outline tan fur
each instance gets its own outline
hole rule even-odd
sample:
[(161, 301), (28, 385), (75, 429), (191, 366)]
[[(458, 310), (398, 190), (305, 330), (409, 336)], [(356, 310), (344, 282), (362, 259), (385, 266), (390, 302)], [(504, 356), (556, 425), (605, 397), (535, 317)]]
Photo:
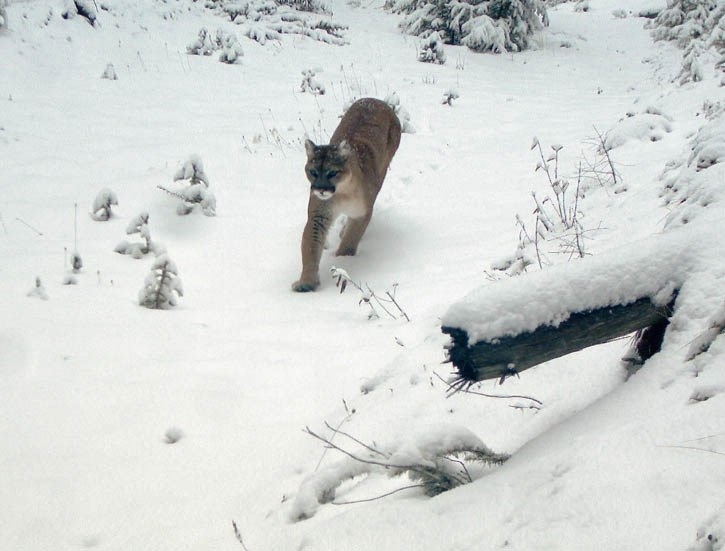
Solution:
[(302, 237), (301, 249), (302, 257), (302, 270), (299, 280), (292, 285), (293, 290), (302, 292), (315, 290), (319, 285), (319, 265), (328, 230), (338, 216), (344, 215), (348, 216), (336, 255), (354, 255), (372, 215), (374, 203), (382, 185), (390, 163), (400, 143), (401, 129), (397, 116), (389, 106), (380, 100), (366, 98), (357, 101), (346, 112), (332, 136), (329, 145), (318, 146), (307, 140), (305, 144), (308, 158), (305, 169), (311, 188), (308, 206), (308, 219)]

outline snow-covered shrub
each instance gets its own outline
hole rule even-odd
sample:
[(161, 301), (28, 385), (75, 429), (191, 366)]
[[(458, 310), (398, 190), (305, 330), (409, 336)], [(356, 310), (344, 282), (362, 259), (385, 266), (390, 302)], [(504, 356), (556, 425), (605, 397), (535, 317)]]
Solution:
[(433, 33), (437, 32), (446, 44), (465, 45), (477, 52), (489, 51), (493, 52), (518, 51), (529, 48), (532, 35), (548, 24), (548, 17), (543, 0), (392, 0), (387, 4), (394, 12), (406, 14), (399, 26), (404, 32), (425, 38)]
[(82, 16), (90, 24), (94, 26), (97, 20), (97, 12), (94, 0), (65, 0), (65, 4), (64, 9), (61, 15), (64, 19), (71, 19), (78, 15)]
[(331, 13), (325, 3), (319, 0), (277, 0), (278, 5), (287, 6), (298, 11), (325, 14)]
[(104, 70), (104, 71), (101, 76), (102, 79), (115, 80), (119, 79), (118, 78), (113, 64), (109, 63)]
[(725, 71), (725, 3), (717, 0), (668, 0), (667, 6), (649, 25), (656, 40), (674, 41), (684, 50), (682, 70), (680, 74), (680, 82), (703, 80), (704, 75), (701, 60), (707, 52), (712, 51), (717, 57), (715, 64), (720, 70)]
[(444, 93), (444, 97), (442, 101), (442, 104), (452, 106), (454, 100), (460, 98), (459, 94), (456, 89), (451, 88)]
[(222, 48), (219, 57), (219, 61), (229, 64), (240, 64), (242, 60), (243, 52), (242, 46), (234, 34), (224, 35), (222, 39)]
[(415, 134), (416, 130), (410, 121), (411, 118), (409, 112), (401, 105), (399, 96), (394, 92), (387, 96), (384, 100), (393, 110), (396, 114), (401, 125), (401, 129), (403, 133)]
[(617, 122), (607, 133), (605, 144), (608, 149), (613, 149), (621, 146), (630, 141), (642, 141), (657, 142), (664, 138), (664, 136), (672, 131), (672, 125), (669, 118), (660, 113), (654, 112), (647, 112), (638, 114), (632, 113), (628, 114), (627, 117)]
[(93, 202), (92, 206), (91, 217), (97, 221), (106, 221), (110, 219), (113, 214), (111, 209), (112, 205), (118, 205), (118, 199), (114, 191), (104, 187), (97, 195)]
[(139, 259), (149, 253), (159, 254), (163, 251), (163, 247), (155, 243), (151, 239), (148, 224), (149, 216), (147, 212), (142, 212), (132, 219), (127, 226), (126, 233), (130, 235), (138, 233), (145, 241), (141, 242), (130, 243), (126, 241), (121, 242), (114, 248), (115, 252), (132, 256), (134, 258)]
[(197, 38), (187, 46), (187, 53), (194, 55), (202, 55), (207, 56), (211, 55), (217, 48), (216, 40), (209, 32), (206, 28), (201, 28), (198, 33)]
[(453, 488), (474, 481), (469, 467), (476, 462), (485, 466), (500, 465), (508, 459), (508, 455), (495, 453), (468, 429), (457, 426), (442, 425), (398, 441), (386, 447), (362, 446), (360, 441), (329, 427), (334, 435), (346, 436), (355, 442), (359, 449), (347, 450), (327, 438), (318, 435), (308, 428), (307, 433), (320, 440), (327, 446), (342, 452), (348, 456), (339, 462), (317, 471), (303, 482), (296, 496), (289, 514), (292, 521), (299, 521), (311, 518), (321, 504), (333, 502), (336, 491), (344, 482), (363, 475), (372, 476), (385, 476), (391, 478), (406, 474), (426, 496), (434, 496)]
[(725, 112), (705, 124), (692, 139), (689, 145), (689, 156), (681, 162), (674, 162), (669, 164), (662, 177), (664, 181), (663, 197), (673, 209), (667, 220), (667, 226), (677, 226), (689, 223), (715, 204), (725, 202), (725, 187), (721, 185), (725, 178)]
[(241, 34), (264, 45), (269, 40), (281, 40), (283, 35), (290, 34), (306, 36), (315, 40), (337, 45), (347, 44), (341, 33), (348, 28), (331, 20), (330, 13), (323, 3), (318, 0), (250, 0), (242, 3), (232, 0), (206, 0), (205, 7), (241, 26)]
[(209, 180), (204, 170), (203, 163), (198, 155), (191, 155), (175, 173), (173, 177), (174, 181), (188, 180), (191, 185), (204, 184), (207, 188), (209, 185)]
[(154, 309), (169, 309), (175, 307), (178, 302), (178, 297), (184, 296), (181, 281), (178, 276), (178, 270), (174, 262), (169, 258), (167, 254), (161, 254), (155, 258), (150, 272), (145, 281), (144, 286), (139, 293), (139, 304), (147, 308)]
[(420, 40), (418, 55), (418, 61), (432, 63), (444, 64), (446, 60), (446, 56), (443, 41), (438, 32), (434, 32)]
[(7, 12), (5, 6), (5, 0), (0, 0), (0, 31), (8, 28), (8, 21)]
[(219, 61), (229, 64), (239, 64), (243, 55), (243, 49), (237, 38), (234, 34), (225, 32), (219, 27), (214, 35), (205, 28), (201, 28), (198, 33), (197, 38), (187, 46), (187, 53), (191, 55), (211, 56), (216, 51), (220, 51), (219, 57)]
[(48, 300), (48, 295), (41, 281), (40, 277), (36, 277), (34, 286), (31, 290), (26, 293), (26, 296), (31, 297), (38, 298), (42, 300)]
[(314, 95), (324, 95), (326, 90), (324, 84), (315, 78), (317, 70), (313, 69), (308, 69), (301, 72), (303, 78), (300, 87), (301, 92), (308, 92)]
[(203, 163), (198, 155), (191, 155), (187, 161), (178, 169), (173, 178), (175, 182), (186, 181), (187, 186), (177, 191), (170, 190), (160, 185), (157, 187), (165, 192), (182, 200), (177, 209), (177, 214), (184, 215), (191, 213), (196, 205), (200, 206), (204, 214), (208, 216), (216, 216), (216, 199), (213, 193), (209, 189), (209, 180), (204, 171)]

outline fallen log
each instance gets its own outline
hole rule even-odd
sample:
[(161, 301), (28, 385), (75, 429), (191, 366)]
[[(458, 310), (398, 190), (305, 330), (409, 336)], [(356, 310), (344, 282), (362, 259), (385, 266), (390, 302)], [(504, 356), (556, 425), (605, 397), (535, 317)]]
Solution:
[(648, 334), (656, 340), (649, 339), (641, 340), (636, 348), (643, 361), (658, 351), (671, 311), (671, 305), (657, 305), (648, 298), (642, 298), (629, 304), (604, 307), (582, 312), (575, 312), (557, 326), (544, 324), (532, 331), (471, 343), (468, 333), (460, 328), (443, 326), (442, 331), (451, 336), (452, 341), (447, 352), (449, 360), (457, 370), (457, 380), (452, 386), (465, 386), (478, 381), (497, 378), (501, 380), (547, 361), (639, 331), (645, 338)]
[(685, 286), (691, 269), (700, 261), (702, 236), (686, 228), (617, 247), (609, 252), (513, 277), (485, 283), (451, 305), (442, 319), (442, 331), (452, 337), (446, 355), (457, 371), (457, 386), (465, 386), (477, 381), (508, 376), (567, 354), (637, 332), (636, 352), (643, 361), (659, 350), (666, 336), (665, 331), (678, 291)]

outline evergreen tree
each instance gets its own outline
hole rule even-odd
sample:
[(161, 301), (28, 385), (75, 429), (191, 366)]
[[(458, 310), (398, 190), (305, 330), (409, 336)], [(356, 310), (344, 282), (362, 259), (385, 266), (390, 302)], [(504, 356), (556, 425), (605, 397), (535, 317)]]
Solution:
[(178, 276), (178, 270), (174, 262), (169, 258), (167, 254), (163, 254), (156, 257), (153, 264), (150, 272), (145, 281), (144, 286), (139, 294), (139, 304), (147, 308), (154, 309), (169, 309), (177, 305), (178, 297), (183, 296), (183, 290), (181, 282)]
[(390, 6), (394, 12), (407, 14), (399, 25), (405, 32), (425, 38), (437, 32), (446, 44), (465, 45), (477, 52), (489, 51), (499, 53), (506, 51), (519, 51), (529, 47), (532, 35), (548, 24), (548, 17), (543, 0), (395, 0)]
[(664, 40), (673, 41), (684, 50), (682, 68), (680, 75), (680, 82), (697, 81), (704, 79), (704, 71), (700, 59), (705, 52), (712, 50), (717, 53), (718, 59), (716, 65), (719, 69), (725, 71), (725, 3), (717, 0), (668, 0), (667, 8), (661, 11), (650, 25), (653, 37), (657, 40)]

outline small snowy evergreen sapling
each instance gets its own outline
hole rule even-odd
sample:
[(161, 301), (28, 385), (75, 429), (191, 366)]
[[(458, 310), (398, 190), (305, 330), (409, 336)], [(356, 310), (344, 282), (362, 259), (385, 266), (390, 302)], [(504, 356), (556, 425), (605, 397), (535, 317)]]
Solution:
[(191, 185), (202, 184), (209, 188), (209, 181), (204, 171), (203, 163), (198, 155), (191, 155), (183, 165), (174, 173), (173, 181), (189, 180)]
[(413, 134), (417, 131), (410, 121), (410, 114), (401, 104), (400, 99), (397, 93), (393, 92), (386, 97), (384, 101), (391, 107), (398, 117), (401, 127), (401, 131), (405, 133)]
[(149, 217), (148, 213), (144, 211), (132, 219), (127, 227), (126, 232), (129, 235), (137, 233), (144, 239), (144, 243), (130, 243), (126, 241), (121, 242), (114, 248), (115, 252), (132, 256), (134, 258), (139, 259), (150, 252), (157, 254), (161, 253), (163, 248), (154, 243), (151, 239), (148, 225)]
[(108, 188), (103, 188), (97, 195), (93, 202), (91, 216), (95, 221), (108, 221), (113, 215), (111, 208), (114, 205), (118, 205), (118, 199), (115, 193)]
[(87, 22), (93, 26), (95, 26), (97, 19), (97, 12), (94, 0), (65, 0), (65, 7), (61, 15), (65, 19), (71, 19), (77, 15), (82, 16)]
[(453, 100), (457, 99), (460, 97), (458, 92), (455, 89), (451, 88), (444, 93), (444, 97), (441, 104), (452, 106)]
[(443, 41), (438, 32), (432, 32), (431, 34), (421, 40), (419, 46), (418, 61), (430, 63), (444, 64), (446, 60), (446, 56)]
[(229, 64), (241, 64), (242, 60), (243, 52), (242, 46), (234, 34), (224, 35), (222, 39), (222, 48), (219, 57), (219, 61)]
[(112, 63), (108, 63), (102, 74), (101, 78), (103, 79), (112, 80), (117, 80), (118, 78), (115, 69), (114, 65)]
[(209, 32), (206, 28), (201, 28), (198, 33), (197, 38), (187, 46), (187, 53), (194, 55), (199, 55), (208, 56), (212, 54), (216, 48), (214, 40)]
[(325, 86), (320, 81), (315, 78), (318, 70), (312, 69), (302, 70), (303, 79), (300, 88), (301, 92), (308, 92), (314, 95), (324, 95), (326, 91)]
[(0, 31), (8, 28), (8, 23), (7, 12), (5, 8), (5, 0), (0, 0)]
[(40, 277), (36, 277), (34, 286), (27, 294), (28, 297), (33, 297), (38, 298), (42, 300), (48, 300), (48, 295), (41, 281)]
[(178, 276), (178, 270), (174, 262), (169, 258), (167, 254), (163, 254), (156, 257), (152, 266), (150, 274), (147, 277), (143, 287), (139, 294), (139, 304), (147, 308), (154, 309), (169, 309), (175, 307), (178, 302), (178, 297), (184, 296), (181, 281)]
[(177, 207), (177, 214), (184, 215), (191, 213), (196, 205), (200, 205), (203, 213), (208, 216), (216, 216), (216, 199), (213, 193), (209, 189), (209, 180), (204, 171), (203, 164), (198, 155), (192, 155), (174, 175), (174, 182), (179, 181), (188, 180), (188, 186), (179, 191), (172, 191), (160, 185), (156, 186), (165, 192), (182, 200), (182, 202)]

